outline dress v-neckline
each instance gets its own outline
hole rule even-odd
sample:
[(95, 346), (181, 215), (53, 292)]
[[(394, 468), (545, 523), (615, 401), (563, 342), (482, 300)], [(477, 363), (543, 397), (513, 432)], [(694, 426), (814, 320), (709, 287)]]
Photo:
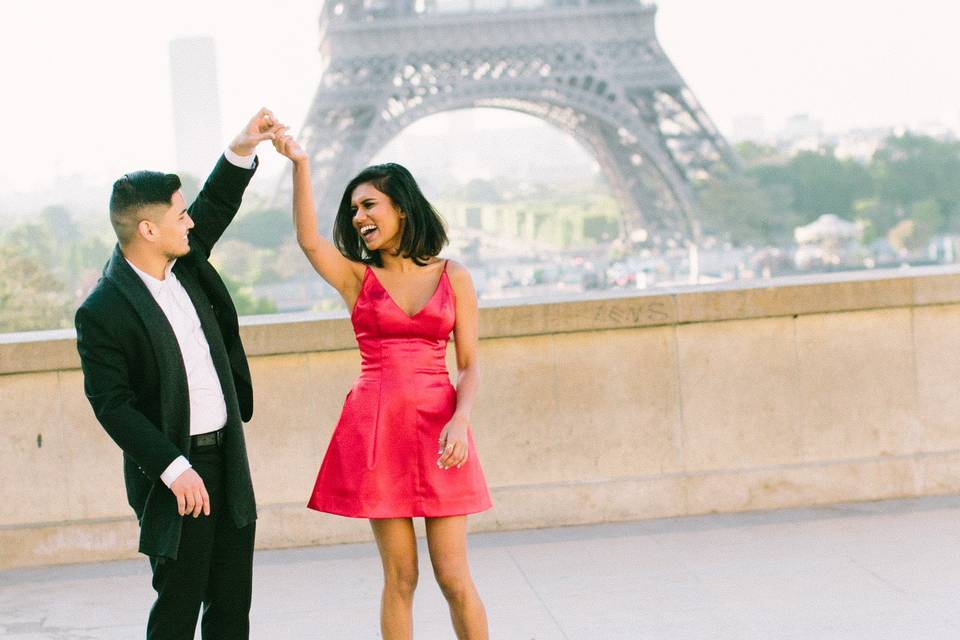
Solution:
[(400, 311), (405, 317), (412, 320), (425, 311), (430, 305), (439, 292), (442, 284), (443, 279), (446, 275), (446, 271), (447, 263), (445, 262), (439, 279), (433, 292), (427, 301), (417, 312), (412, 315), (408, 314), (396, 301), (392, 295), (382, 282), (375, 272), (373, 268), (367, 265), (367, 271), (371, 273), (379, 286), (383, 290), (387, 297), (396, 309)]

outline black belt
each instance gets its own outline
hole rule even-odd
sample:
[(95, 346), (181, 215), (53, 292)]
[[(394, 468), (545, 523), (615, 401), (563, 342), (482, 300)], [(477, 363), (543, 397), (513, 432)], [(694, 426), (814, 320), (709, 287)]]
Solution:
[(190, 437), (191, 445), (191, 449), (196, 449), (202, 447), (218, 447), (222, 446), (224, 439), (224, 428), (216, 431), (195, 435)]

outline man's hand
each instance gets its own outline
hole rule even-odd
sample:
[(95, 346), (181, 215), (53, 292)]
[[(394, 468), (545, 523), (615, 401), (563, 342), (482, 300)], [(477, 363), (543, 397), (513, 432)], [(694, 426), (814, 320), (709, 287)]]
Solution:
[(178, 510), (181, 516), (191, 514), (196, 518), (202, 513), (208, 517), (211, 513), (209, 496), (201, 477), (192, 468), (185, 471), (171, 484), (170, 489), (177, 498)]
[(241, 156), (249, 156), (255, 153), (256, 147), (259, 143), (265, 140), (273, 140), (280, 125), (271, 111), (264, 107), (251, 119), (245, 127), (233, 140), (229, 146), (232, 151)]

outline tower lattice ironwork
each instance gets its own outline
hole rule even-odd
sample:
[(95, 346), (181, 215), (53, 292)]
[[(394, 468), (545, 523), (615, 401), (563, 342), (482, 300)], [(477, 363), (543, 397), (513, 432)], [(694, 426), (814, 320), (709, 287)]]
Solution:
[(638, 0), (412, 0), (326, 0), (320, 20), (321, 82), (301, 133), (301, 142), (313, 160), (315, 193), (324, 223), (331, 223), (343, 186), (385, 145), (411, 123), (432, 114), (455, 109), (488, 107), (514, 110), (546, 120), (579, 140), (597, 159), (624, 212), (625, 231), (637, 227), (697, 237), (695, 181), (713, 175), (721, 166), (736, 170), (739, 162), (660, 46), (655, 33), (656, 5)]

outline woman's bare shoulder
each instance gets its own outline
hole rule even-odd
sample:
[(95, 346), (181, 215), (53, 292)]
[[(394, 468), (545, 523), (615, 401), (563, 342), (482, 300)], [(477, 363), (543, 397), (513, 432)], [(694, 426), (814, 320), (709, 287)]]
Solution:
[(470, 279), (470, 272), (463, 264), (451, 259), (446, 259), (446, 269), (451, 278)]
[(476, 293), (472, 279), (469, 270), (463, 265), (453, 260), (448, 260), (446, 269), (450, 283), (455, 293), (458, 297), (462, 297), (466, 294), (469, 294), (471, 298), (476, 299)]

